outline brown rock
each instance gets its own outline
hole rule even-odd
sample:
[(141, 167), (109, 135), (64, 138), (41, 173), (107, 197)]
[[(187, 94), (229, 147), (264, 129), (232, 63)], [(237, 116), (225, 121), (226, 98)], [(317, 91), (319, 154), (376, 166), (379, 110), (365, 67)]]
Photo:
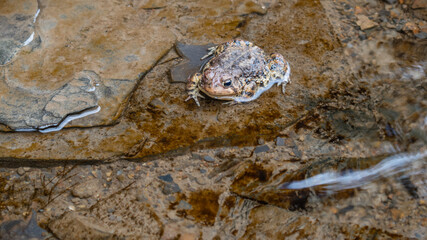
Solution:
[(0, 8), (0, 67), (10, 62), (13, 57), (24, 45), (28, 44), (27, 41), (31, 40), (34, 36), (34, 21), (38, 8), (37, 0), (19, 0), (13, 1), (11, 0), (1, 1)]
[(61, 239), (82, 239), (82, 237), (89, 239), (113, 239), (114, 231), (108, 226), (96, 218), (79, 215), (78, 213), (72, 212), (68, 212), (58, 219), (53, 221), (49, 225), (49, 229), (57, 236)]
[(367, 16), (363, 15), (357, 15), (357, 19), (359, 19), (356, 21), (357, 25), (359, 25), (361, 29), (361, 30), (365, 30), (370, 29), (379, 25), (375, 22), (369, 19)]
[[(175, 35), (165, 27), (154, 22), (139, 19), (135, 9), (127, 7), (125, 3), (115, 4), (97, 1), (87, 4), (83, 1), (45, 1), (43, 9), (35, 21), (36, 31), (32, 41), (14, 57), (11, 63), (1, 68), (0, 81), (1, 94), (6, 100), (0, 102), (0, 122), (14, 129), (31, 129), (58, 125), (68, 115), (78, 113), (88, 109), (94, 109), (99, 106), (101, 111), (96, 115), (73, 122), (70, 126), (92, 126), (110, 124), (116, 120), (123, 109), (122, 105), (138, 81), (138, 75), (150, 69), (157, 60), (171, 48), (175, 40)], [(0, 41), (7, 41), (9, 35), (0, 35)], [(7, 27), (8, 22), (0, 22), (1, 27)], [(32, 26), (36, 9), (30, 18)]]
[(399, 9), (395, 8), (394, 8), (390, 10), (390, 16), (393, 18), (399, 18), (401, 15), (401, 13)]
[(412, 8), (415, 9), (427, 8), (427, 0), (414, 0), (413, 5), (412, 3)]
[(356, 15), (365, 14), (365, 12), (364, 8), (360, 7), (361, 6), (356, 6), (354, 10), (354, 12)]
[(73, 196), (81, 198), (86, 198), (94, 196), (101, 190), (101, 185), (98, 179), (92, 179), (83, 182), (75, 187), (74, 188), (72, 191)]
[(402, 211), (395, 208), (391, 209), (390, 211), (392, 215), (393, 220), (397, 221), (398, 220), (404, 217), (404, 213)]
[(418, 34), (420, 31), (419, 27), (417, 26), (418, 25), (412, 22), (408, 22), (404, 25), (403, 30), (407, 31), (411, 31), (414, 34)]
[[(99, 128), (76, 129), (46, 134), (32, 133), (0, 134), (0, 157), (7, 159), (44, 159), (67, 160), (138, 158), (174, 151), (178, 154), (189, 147), (207, 147), (221, 145), (225, 143), (233, 145), (252, 144), (261, 136), (267, 141), (271, 140), (291, 122), (308, 113), (301, 99), (320, 97), (330, 90), (326, 87), (318, 88), (313, 86), (334, 86), (339, 79), (333, 65), (340, 60), (341, 46), (333, 31), (319, 1), (277, 4), (268, 11), (265, 17), (253, 17), (240, 31), (237, 27), (245, 19), (244, 15), (227, 15), (234, 6), (197, 1), (191, 2), (184, 8), (175, 2), (168, 7), (154, 10), (135, 9), (121, 2), (110, 2), (105, 7), (97, 1), (89, 3), (97, 9), (92, 11), (87, 2), (49, 1), (39, 18), (43, 33), (40, 49), (29, 50), (26, 56), (22, 51), (15, 57), (14, 68), (16, 74), (30, 77), (34, 67), (21, 74), (17, 65), (35, 67), (37, 56), (47, 49), (51, 57), (43, 60), (49, 64), (44, 71), (34, 75), (47, 76), (24, 82), (25, 78), (17, 77), (16, 87), (0, 87), (1, 97), (11, 89), (23, 89), (24, 95), (14, 94), (16, 101), (21, 104), (8, 108), (7, 113), (19, 106), (34, 112), (25, 97), (29, 95), (35, 108), (43, 109), (50, 100), (50, 91), (63, 96), (62, 87), (74, 79), (81, 79), (76, 74), (88, 71), (99, 77), (100, 84), (94, 92), (96, 99), (86, 104), (97, 103), (101, 108), (100, 112), (71, 122), (75, 126), (97, 126), (101, 121), (97, 117), (118, 124)], [(203, 100), (199, 109), (193, 102), (183, 102), (186, 97), (184, 84), (172, 84), (168, 81), (170, 69), (180, 62), (176, 59), (167, 62), (161, 61), (146, 74), (133, 93), (128, 105), (123, 104), (132, 90), (139, 73), (146, 71), (145, 54), (152, 60), (162, 52), (174, 38), (169, 38), (170, 30), (178, 35), (178, 39), (189, 44), (219, 43), (234, 37), (243, 30), (241, 37), (252, 41), (269, 53), (278, 52), (291, 61), (291, 66), (298, 66), (291, 71), (295, 79), (305, 79), (297, 84), (289, 84), (285, 96), (274, 86), (253, 103), (228, 106), (219, 101), (210, 99)], [(161, 97), (168, 114), (160, 114), (147, 108), (150, 100)], [(88, 99), (92, 92), (81, 90), (89, 80), (81, 80), (81, 88), (73, 86), (70, 90), (76, 89)], [(76, 13), (81, 19), (61, 7), (66, 3), (80, 10)], [(51, 14), (57, 23), (57, 27), (48, 29)], [(41, 116), (26, 116), (29, 120), (40, 123)], [(306, 39), (315, 39), (302, 46), (294, 43)], [(51, 112), (59, 115), (63, 110), (50, 106)], [(24, 89), (36, 89), (41, 93), (36, 96)], [(118, 121), (121, 109), (127, 107), (126, 114)], [(11, 124), (26, 125), (25, 119), (16, 123), (9, 117)], [(318, 70), (320, 66), (330, 69), (326, 75)], [(34, 57), (32, 64), (23, 64), (29, 56)], [(306, 16), (295, 21), (289, 15)], [(103, 116), (104, 111), (113, 115), (113, 119)], [(129, 51), (139, 57), (140, 61), (133, 56), (127, 56)], [(54, 7), (58, 14), (53, 14), (49, 7)], [(125, 57), (129, 62), (120, 65)], [(111, 109), (118, 105), (119, 112)], [(51, 46), (58, 46), (56, 53)], [(244, 4), (238, 0), (232, 4)], [(83, 26), (73, 22), (79, 20)], [(50, 76), (58, 76), (55, 81)], [(303, 76), (312, 76), (309, 80)], [(105, 11), (109, 7), (114, 10)], [(112, 58), (113, 63), (107, 62)]]

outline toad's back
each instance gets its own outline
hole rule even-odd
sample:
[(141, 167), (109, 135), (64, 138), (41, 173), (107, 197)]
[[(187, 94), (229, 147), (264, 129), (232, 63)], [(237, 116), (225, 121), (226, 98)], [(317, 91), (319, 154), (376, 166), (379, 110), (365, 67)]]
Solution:
[(266, 64), (266, 57), (264, 51), (256, 46), (252, 46), (242, 45), (240, 46), (229, 46), (227, 47), (210, 61), (210, 68), (217, 69), (221, 69), (223, 72), (232, 73), (231, 75), (235, 78), (245, 78), (247, 80), (251, 78), (262, 78), (264, 75)]

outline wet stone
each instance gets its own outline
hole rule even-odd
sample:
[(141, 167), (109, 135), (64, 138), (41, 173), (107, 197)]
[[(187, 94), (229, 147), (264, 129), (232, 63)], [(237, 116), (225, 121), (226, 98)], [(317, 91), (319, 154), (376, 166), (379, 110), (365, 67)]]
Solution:
[[(0, 91), (5, 91), (5, 101), (12, 104), (7, 113), (21, 106), (25, 109), (6, 119), (16, 127), (25, 127), (37, 126), (41, 123), (56, 124), (63, 111), (59, 107), (64, 95), (62, 94), (51, 103), (45, 115), (33, 109), (43, 109), (51, 99), (52, 92), (59, 93), (66, 84), (77, 78), (76, 73), (90, 71), (98, 76), (100, 85), (95, 87), (96, 102), (91, 91), (79, 91), (75, 98), (82, 94), (87, 101), (80, 106), (97, 104), (100, 108), (99, 112), (71, 122), (66, 126), (85, 127), (109, 125), (101, 128), (70, 129), (66, 131), (46, 134), (31, 133), (19, 134), (14, 137), (0, 133), (1, 156), (12, 159), (109, 160), (121, 158), (138, 159), (174, 151), (178, 154), (189, 148), (208, 148), (225, 144), (234, 146), (251, 145), (260, 137), (270, 141), (291, 122), (307, 113), (304, 106), (327, 93), (328, 87), (317, 88), (312, 86), (336, 86), (331, 77), (322, 73), (336, 63), (334, 55), (342, 52), (318, 0), (307, 6), (302, 2), (295, 4), (288, 2), (274, 5), (264, 16), (249, 15), (255, 1), (194, 2), (173, 2), (165, 8), (146, 10), (140, 8), (136, 0), (131, 3), (94, 1), (87, 9), (80, 1), (47, 1), (36, 23), (40, 30), (41, 46), (23, 54), (16, 55), (12, 65), (8, 67), (8, 82), (14, 87), (0, 87)], [(218, 44), (238, 36), (255, 43), (269, 53), (279, 52), (295, 66), (293, 76), (301, 81), (288, 87), (286, 95), (280, 94), (280, 88), (273, 87), (266, 95), (253, 102), (231, 106), (223, 105), (221, 101), (205, 99), (201, 108), (195, 109), (194, 103), (184, 101), (186, 94), (184, 84), (170, 84), (170, 70), (181, 60), (174, 57), (165, 61), (160, 58), (171, 51), (176, 39), (189, 45)], [(168, 109), (168, 114), (157, 114), (147, 108), (149, 102), (159, 97)], [(288, 17), (296, 12), (308, 18), (296, 22)], [(21, 89), (28, 95), (9, 93), (8, 89)], [(305, 45), (299, 45), (295, 43), (309, 40)], [(124, 108), (127, 115), (119, 116)], [(62, 4), (68, 4), (71, 8), (64, 8)], [(74, 105), (66, 109), (78, 109)], [(0, 105), (0, 111), (7, 111)], [(40, 120), (44, 115), (46, 122)], [(181, 78), (184, 82), (188, 75)], [(75, 12), (68, 9), (80, 9)], [(308, 80), (303, 76), (312, 76)], [(43, 66), (36, 65), (42, 62)]]
[(41, 240), (46, 238), (47, 233), (44, 229), (40, 228), (37, 222), (37, 215), (35, 211), (33, 211), (30, 217), (26, 220), (21, 219), (17, 220), (13, 220), (5, 221), (0, 224), (0, 239), (24, 239)]
[(209, 162), (213, 162), (216, 160), (214, 158), (208, 155), (207, 155), (203, 157), (203, 160)]
[(268, 145), (263, 145), (255, 147), (254, 153), (257, 154), (257, 153), (261, 153), (269, 151), (270, 149)]
[(425, 0), (414, 0), (412, 4), (412, 8), (414, 9), (418, 9), (427, 8), (427, 1)]
[(98, 179), (93, 179), (83, 182), (75, 187), (74, 188), (72, 191), (73, 196), (81, 198), (87, 198), (93, 196), (99, 191), (101, 186)]
[(198, 160), (202, 159), (202, 155), (201, 155), (197, 153), (191, 153), (193, 159)]
[[(113, 237), (113, 230), (107, 225), (98, 219), (94, 217), (90, 217), (82, 216), (77, 213), (73, 212), (69, 212), (49, 224), (49, 229), (57, 236), (61, 239), (78, 239), (84, 236), (91, 239), (107, 239)], [(68, 229), (65, 232), (64, 229)]]
[(176, 207), (176, 209), (189, 210), (193, 209), (192, 208), (192, 205), (187, 202), (183, 200), (182, 199)]
[(276, 146), (284, 146), (285, 144), (285, 142), (283, 138), (279, 137), (277, 137), (276, 140)]
[(178, 184), (174, 182), (170, 182), (172, 183), (168, 183), (164, 184), (162, 191), (165, 195), (173, 194), (181, 192), (181, 190)]
[[(137, 19), (136, 9), (129, 8), (124, 4), (106, 4), (101, 1), (94, 1), (88, 6), (76, 1), (63, 1), (59, 4), (49, 0), (43, 1), (43, 9), (36, 18), (38, 1), (20, 1), (14, 5), (7, 1), (0, 11), (6, 11), (6, 15), (0, 14), (0, 93), (4, 99), (0, 104), (0, 123), (14, 130), (42, 129), (48, 126), (57, 126), (63, 123), (68, 127), (73, 126), (86, 127), (112, 124), (120, 116), (127, 99), (137, 83), (139, 74), (148, 71), (173, 45), (175, 36), (166, 27), (154, 24), (149, 21)], [(93, 109), (100, 108), (89, 116), (79, 114), (83, 111)], [(82, 119), (64, 122), (69, 115)], [(123, 23), (125, 15), (128, 19), (132, 24)], [(110, 21), (102, 20), (107, 12)], [(7, 65), (3, 62), (10, 61)]]
[(20, 0), (12, 1), (8, 0), (6, 1), (2, 1), (0, 9), (0, 67), (10, 62), (18, 51), (23, 47), (28, 44), (27, 42), (33, 37), (34, 39), (34, 21), (38, 8), (38, 4), (36, 0)]
[(158, 98), (153, 99), (151, 102), (150, 100), (149, 107), (155, 110), (160, 110), (164, 108), (165, 106), (165, 104)]
[(357, 21), (356, 23), (360, 26), (361, 30), (365, 30), (378, 26), (378, 24), (368, 18), (367, 16), (363, 15), (357, 15), (358, 20)]
[(173, 179), (171, 175), (169, 174), (165, 174), (167, 175), (158, 176), (159, 179), (166, 182), (172, 183), (173, 181)]
[(171, 81), (175, 83), (186, 83), (188, 78), (193, 74), (200, 71), (201, 67), (211, 58), (204, 59), (200, 59), (204, 56), (207, 55), (209, 51), (208, 48), (215, 46), (214, 44), (200, 45), (189, 45), (182, 43), (178, 42), (176, 45), (176, 49), (179, 55), (185, 59), (179, 64), (175, 67), (171, 69)]
[(22, 176), (23, 175), (25, 174), (25, 170), (22, 168), (18, 168), (17, 173)]
[(148, 200), (143, 192), (138, 192), (136, 196), (136, 200), (140, 202), (147, 202)]

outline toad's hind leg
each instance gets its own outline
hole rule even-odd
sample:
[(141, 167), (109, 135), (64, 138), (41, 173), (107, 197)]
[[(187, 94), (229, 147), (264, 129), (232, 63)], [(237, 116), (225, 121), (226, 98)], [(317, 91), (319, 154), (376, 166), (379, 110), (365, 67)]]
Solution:
[(187, 101), (191, 99), (195, 99), (194, 100), (199, 107), (200, 107), (199, 100), (198, 102), (198, 97), (205, 98), (200, 94), (199, 90), (198, 85), (201, 79), (202, 79), (202, 75), (199, 73), (195, 73), (195, 74), (191, 76), (188, 80), (186, 87), (187, 92), (189, 96), (185, 101)]

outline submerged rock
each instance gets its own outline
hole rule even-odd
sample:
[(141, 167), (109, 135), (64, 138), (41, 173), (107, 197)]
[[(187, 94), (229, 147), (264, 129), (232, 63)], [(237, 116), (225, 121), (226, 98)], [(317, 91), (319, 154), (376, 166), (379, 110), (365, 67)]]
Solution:
[[(0, 92), (3, 98), (0, 102), (0, 123), (14, 130), (23, 130), (42, 129), (48, 126), (58, 126), (69, 115), (73, 115), (88, 109), (100, 108), (99, 113), (73, 122), (67, 126), (79, 126), (86, 127), (112, 124), (120, 116), (126, 99), (139, 81), (139, 75), (149, 70), (161, 56), (172, 47), (175, 37), (167, 28), (149, 21), (138, 20), (135, 9), (127, 8), (125, 4), (106, 4), (99, 0), (88, 4), (82, 1), (62, 1), (60, 5), (55, 1), (45, 0), (43, 9), (38, 13), (36, 0), (32, 15), (28, 15), (28, 10), (14, 7), (16, 21), (28, 21), (26, 25), (12, 22), (3, 16), (0, 20), (0, 29), (16, 29), (13, 34), (1, 30), (0, 42), (21, 40), (17, 46), (28, 45), (18, 52), (8, 43), (0, 46), (6, 46), (9, 52), (0, 51), (0, 58), (3, 62), (0, 66)], [(23, 44), (19, 33), (30, 35), (32, 30), (32, 39)], [(128, 20), (133, 24), (125, 24)], [(25, 28), (29, 26), (35, 30)], [(2, 11), (8, 10), (7, 6)], [(37, 11), (38, 17), (34, 17)]]

